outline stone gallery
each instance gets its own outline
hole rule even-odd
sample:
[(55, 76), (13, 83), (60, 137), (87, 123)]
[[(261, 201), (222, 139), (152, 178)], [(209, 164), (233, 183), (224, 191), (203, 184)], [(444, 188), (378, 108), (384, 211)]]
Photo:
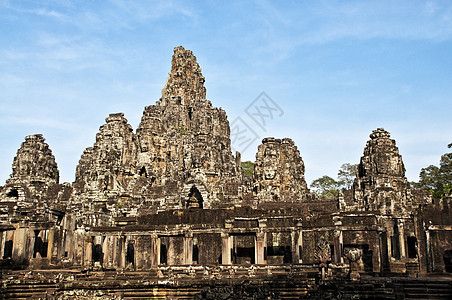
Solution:
[[(334, 200), (320, 199), (308, 189), (304, 176), (305, 166), (296, 145), (290, 138), (264, 138), (257, 150), (252, 180), (244, 181), (240, 153), (231, 151), (230, 128), (226, 113), (206, 99), (205, 80), (193, 52), (176, 46), (168, 79), (156, 104), (145, 107), (140, 125), (134, 130), (122, 113), (110, 114), (97, 133), (94, 145), (86, 149), (81, 156), (73, 183), (59, 183), (58, 167), (49, 145), (41, 134), (27, 136), (17, 152), (10, 177), (0, 189), (0, 253), (3, 296), (13, 298), (41, 297), (68, 299), (80, 297), (203, 299), (267, 299), (321, 297), (329, 289), (338, 292), (344, 284), (353, 287), (366, 282), (368, 289), (359, 293), (387, 294), (408, 293), (409, 284), (419, 285), (446, 297), (451, 295), (451, 281), (419, 279), (440, 275), (444, 277), (452, 272), (452, 234), (451, 195), (435, 202), (426, 193), (410, 188), (396, 143), (382, 127), (371, 132), (358, 166), (358, 172), (352, 188), (343, 192)], [(384, 288), (378, 289), (378, 278), (389, 278)]]

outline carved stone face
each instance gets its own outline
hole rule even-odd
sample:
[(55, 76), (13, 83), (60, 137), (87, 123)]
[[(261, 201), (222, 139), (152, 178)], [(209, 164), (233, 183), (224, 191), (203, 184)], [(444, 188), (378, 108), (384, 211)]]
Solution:
[(274, 166), (267, 166), (265, 167), (264, 168), (264, 178), (267, 180), (271, 180), (275, 178), (276, 174), (276, 167)]

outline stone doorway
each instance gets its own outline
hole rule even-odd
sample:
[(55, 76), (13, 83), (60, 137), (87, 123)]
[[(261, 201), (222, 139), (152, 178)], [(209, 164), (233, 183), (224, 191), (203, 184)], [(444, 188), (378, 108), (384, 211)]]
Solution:
[(5, 242), (4, 249), (3, 259), (10, 259), (12, 258), (13, 246), (13, 241), (11, 240)]
[(408, 258), (417, 258), (417, 238), (415, 237), (410, 237), (412, 236), (408, 237), (407, 238), (407, 246)]
[(92, 254), (94, 264), (95, 262), (99, 262), (102, 266), (103, 261), (103, 257), (102, 246), (101, 244), (95, 244), (92, 249), (93, 253)]
[(190, 190), (188, 195), (188, 199), (186, 202), (186, 208), (203, 208), (203, 205), (204, 201), (201, 193), (198, 188), (194, 185), (193, 185)]
[(127, 246), (126, 259), (126, 263), (129, 264), (135, 265), (134, 260), (134, 244), (130, 242), (129, 242)]
[(42, 258), (47, 257), (48, 242), (46, 241), (44, 242), (42, 237), (46, 235), (42, 233), (41, 230), (36, 230), (34, 231), (35, 235), (35, 238), (33, 254), (33, 258), (37, 258), (38, 257)]
[(255, 264), (255, 238), (256, 238), (254, 234), (239, 234), (233, 236), (233, 243), (232, 256), (233, 264), (246, 265)]
[(445, 272), (452, 273), (452, 250), (446, 250), (444, 253), (443, 258), (444, 260)]

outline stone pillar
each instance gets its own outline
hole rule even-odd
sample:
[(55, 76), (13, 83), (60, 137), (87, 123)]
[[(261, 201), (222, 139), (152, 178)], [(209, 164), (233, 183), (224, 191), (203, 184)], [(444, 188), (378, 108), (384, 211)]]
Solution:
[(387, 242), (387, 251), (389, 260), (388, 263), (389, 263), (395, 259), (392, 256), (392, 235), (394, 234), (392, 230), (387, 230), (387, 236), (386, 234)]
[(343, 259), (342, 255), (343, 249), (343, 235), (341, 230), (335, 230), (334, 233), (334, 261), (336, 264), (339, 263), (343, 263)]
[(25, 253), (26, 253), (27, 243), (27, 228), (18, 228), (20, 229), (16, 229), (16, 231), (14, 235), (13, 244), (13, 248), (12, 259), (18, 263), (22, 263), (26, 256)]
[(401, 260), (404, 260), (406, 258), (405, 239), (404, 225), (404, 221), (401, 220), (397, 225), (398, 226), (399, 236), (400, 252), (400, 256)]
[(298, 259), (298, 263), (302, 263), (303, 261), (303, 233), (301, 229), (299, 229), (298, 234), (297, 249), (298, 247), (297, 253)]
[(73, 235), (73, 244), (68, 244), (68, 250), (71, 255), (69, 255), (69, 258), (72, 259), (73, 264), (79, 266), (83, 265), (83, 260), (85, 243), (85, 239), (82, 233), (82, 229), (77, 229), (72, 233)]
[[(27, 257), (28, 261), (32, 261), (30, 260), (33, 259), (34, 249), (35, 241), (36, 237), (34, 231), (35, 230), (29, 230), (28, 233), (28, 238), (27, 238), (29, 242), (29, 246), (27, 252)], [(3, 245), (3, 243), (0, 243), (0, 245)], [(0, 256), (1, 259), (3, 257), (1, 256)]]
[(298, 237), (299, 233), (296, 231), (292, 231), (291, 234), (291, 248), (292, 260), (292, 264), (297, 264), (299, 260), (298, 255)]
[(119, 267), (121, 268), (125, 268), (126, 264), (126, 250), (127, 252), (126, 245), (126, 238), (127, 237), (123, 236), (119, 238), (119, 252), (118, 250), (119, 258)]
[(176, 265), (177, 257), (176, 257), (178, 253), (176, 253), (175, 248), (175, 237), (171, 236), (169, 236), (167, 240), (168, 240), (167, 251), (167, 265), (169, 266)]
[(118, 268), (120, 267), (119, 252), (119, 240), (118, 236), (114, 235), (113, 237), (112, 235), (112, 239), (111, 246), (112, 244), (111, 255), (112, 267), (114, 268)]
[(265, 258), (264, 253), (265, 255), (266, 239), (266, 232), (258, 232), (257, 234), (256, 232), (255, 245), (255, 260), (256, 264), (266, 264)]
[(75, 243), (76, 239), (74, 239), (74, 234), (76, 233), (72, 230), (67, 230), (66, 233), (64, 244), (64, 251), (67, 252), (67, 257), (71, 259), (73, 258), (74, 253), (74, 247), (78, 246)]
[[(373, 249), (372, 262), (373, 268), (373, 272), (376, 273), (380, 272), (382, 265), (382, 259), (380, 255), (381, 253), (381, 249), (380, 242), (376, 243), (374, 243), (373, 247), (371, 246)], [(379, 233), (377, 232), (372, 233), (375, 235), (375, 241), (379, 241)]]
[(233, 237), (228, 234), (229, 233), (223, 233), (222, 231), (221, 235), (222, 241), (222, 264), (225, 265), (230, 265), (232, 264), (231, 249), (232, 249)]
[(433, 268), (433, 260), (431, 254), (430, 234), (430, 233), (429, 229), (425, 230), (426, 246), (427, 268), (427, 272), (432, 272)]
[(0, 233), (0, 259), (3, 259), (5, 243), (6, 239), (6, 231), (4, 231)]
[(51, 261), (53, 248), (55, 229), (52, 228), (48, 230), (48, 237), (47, 242), (48, 240), (47, 258), (49, 259), (49, 263)]
[(191, 233), (184, 235), (184, 264), (187, 265), (192, 265), (193, 263), (193, 234)]
[(141, 270), (145, 268), (146, 268), (148, 260), (149, 260), (149, 254), (146, 248), (149, 247), (149, 240), (147, 236), (135, 236), (134, 253), (135, 263), (136, 269)]
[(103, 260), (103, 266), (110, 268), (112, 267), (112, 255), (111, 257), (112, 249), (112, 237), (110, 236), (106, 236), (102, 244)]
[(150, 262), (152, 267), (158, 266), (160, 263), (160, 239), (159, 239), (157, 234), (151, 234), (150, 247), (151, 248), (150, 252), (151, 260)]
[(84, 266), (87, 267), (91, 266), (92, 262), (92, 254), (93, 240), (92, 236), (87, 236), (85, 241)]

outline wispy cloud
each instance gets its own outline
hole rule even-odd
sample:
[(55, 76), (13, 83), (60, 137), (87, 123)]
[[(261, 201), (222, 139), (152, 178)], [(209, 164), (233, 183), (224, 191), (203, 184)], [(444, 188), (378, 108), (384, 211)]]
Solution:
[(69, 18), (66, 15), (53, 9), (49, 9), (44, 7), (36, 8), (26, 8), (21, 6), (15, 1), (9, 1), (5, 0), (5, 1), (0, 2), (0, 5), (7, 9), (8, 9), (20, 14), (24, 14), (35, 15), (41, 17), (48, 17), (63, 20)]

